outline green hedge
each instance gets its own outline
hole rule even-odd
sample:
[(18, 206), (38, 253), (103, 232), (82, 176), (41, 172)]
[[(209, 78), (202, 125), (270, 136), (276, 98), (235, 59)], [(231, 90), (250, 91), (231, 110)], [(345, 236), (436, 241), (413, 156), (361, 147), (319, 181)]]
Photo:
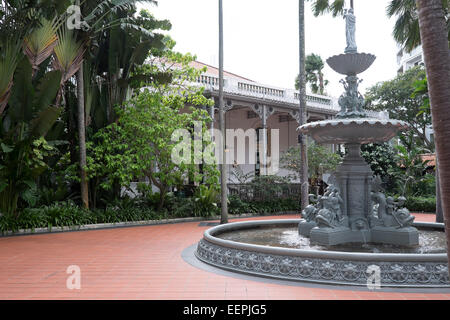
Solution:
[[(213, 210), (216, 212), (197, 212), (195, 201), (191, 198), (174, 198), (169, 201), (168, 206), (163, 212), (157, 212), (152, 206), (147, 206), (140, 202), (128, 199), (124, 199), (116, 203), (105, 209), (91, 210), (84, 210), (72, 202), (63, 202), (38, 208), (25, 209), (17, 218), (9, 215), (0, 216), (0, 232), (3, 234), (8, 231), (16, 232), (21, 229), (30, 229), (60, 227), (69, 227), (86, 225), (90, 224), (113, 223), (154, 220), (158, 220), (170, 218), (180, 218), (198, 216), (200, 215), (205, 217), (218, 214), (218, 210)], [(288, 211), (300, 211), (298, 202), (293, 200), (284, 200), (265, 202), (256, 202), (246, 203), (235, 197), (230, 197), (229, 210), (229, 214), (244, 214), (248, 213), (263, 214), (269, 214)]]
[(300, 202), (292, 199), (280, 199), (277, 201), (255, 201), (247, 202), (242, 200), (237, 196), (231, 196), (229, 199), (229, 203), (228, 210), (230, 214), (244, 214), (248, 213), (263, 214), (270, 214), (289, 211), (296, 211), (300, 212)]
[(92, 224), (128, 222), (135, 221), (156, 220), (166, 218), (165, 214), (159, 214), (150, 209), (136, 208), (127, 207), (123, 208), (115, 207), (102, 210), (92, 210), (94, 211), (85, 210), (70, 202), (65, 203), (59, 203), (49, 206), (38, 208), (26, 209), (16, 218), (9, 215), (0, 216), (0, 231), (3, 233), (7, 231), (11, 231), (15, 232), (21, 229), (51, 228), (54, 227), (68, 227)]
[(405, 206), (412, 212), (422, 212), (435, 213), (436, 211), (436, 198), (434, 197), (408, 197)]

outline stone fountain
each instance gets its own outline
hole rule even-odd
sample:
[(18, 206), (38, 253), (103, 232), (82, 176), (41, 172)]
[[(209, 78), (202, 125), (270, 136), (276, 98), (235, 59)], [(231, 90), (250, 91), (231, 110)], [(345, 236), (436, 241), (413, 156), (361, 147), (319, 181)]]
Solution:
[(318, 143), (327, 144), (344, 144), (347, 149), (347, 154), (337, 171), (328, 182), (329, 186), (324, 196), (310, 199), (316, 203), (307, 207), (303, 212), (303, 219), (299, 224), (299, 233), (304, 236), (309, 236), (312, 242), (328, 246), (346, 243), (363, 243), (370, 242), (409, 246), (418, 245), (419, 239), (418, 230), (412, 226), (414, 218), (404, 206), (406, 199), (401, 198), (396, 201), (392, 198), (384, 195), (379, 177), (373, 177), (373, 172), (360, 154), (360, 148), (362, 144), (386, 142), (393, 138), (399, 131), (407, 129), (407, 125), (401, 121), (368, 117), (364, 109), (365, 101), (357, 89), (361, 81), (357, 76), (370, 68), (376, 58), (373, 54), (358, 53), (355, 38), (355, 17), (352, 9), (345, 11), (347, 43), (345, 53), (331, 57), (327, 61), (328, 65), (337, 72), (346, 76), (341, 82), (346, 90), (339, 99), (340, 111), (334, 120), (309, 123), (298, 128), (301, 132), (310, 136)]
[(288, 280), (335, 284), (367, 286), (371, 279), (370, 274), (377, 268), (380, 272), (380, 280), (382, 287), (450, 288), (445, 241), (444, 224), (414, 222), (414, 218), (404, 206), (405, 198), (394, 199), (384, 194), (379, 177), (374, 177), (372, 171), (359, 153), (362, 144), (390, 141), (399, 131), (407, 129), (407, 125), (401, 121), (369, 117), (364, 109), (364, 99), (358, 91), (359, 80), (358, 75), (368, 69), (376, 59), (374, 55), (357, 52), (355, 40), (355, 17), (352, 10), (345, 13), (347, 24), (347, 47), (344, 54), (332, 57), (326, 61), (335, 71), (346, 76), (343, 81), (345, 92), (339, 99), (341, 110), (334, 120), (310, 123), (300, 127), (301, 132), (310, 136), (320, 144), (346, 144), (347, 154), (337, 171), (328, 182), (329, 187), (322, 197), (311, 196), (312, 204), (303, 211), (303, 219), (263, 220), (236, 222), (217, 226), (207, 230), (194, 250), (194, 254), (201, 262), (233, 272), (249, 274), (254, 276)]

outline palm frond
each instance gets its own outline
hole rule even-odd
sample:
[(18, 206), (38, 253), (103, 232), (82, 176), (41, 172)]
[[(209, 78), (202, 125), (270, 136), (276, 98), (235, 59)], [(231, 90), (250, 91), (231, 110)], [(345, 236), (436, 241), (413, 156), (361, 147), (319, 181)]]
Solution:
[(19, 62), (20, 53), (21, 47), (20, 42), (16, 40), (9, 40), (2, 49), (0, 56), (0, 116), (5, 108), (9, 98), (13, 80), (14, 73), (16, 69)]
[(72, 30), (68, 30), (64, 27), (58, 31), (58, 36), (59, 40), (57, 44), (54, 49), (55, 56), (54, 67), (56, 70), (60, 70), (62, 74), (61, 83), (65, 83), (69, 79), (78, 71), (82, 64), (85, 51), (85, 46), (83, 42), (77, 40), (73, 31)]
[(133, 8), (138, 2), (144, 2), (157, 5), (157, 2), (153, 0), (145, 0), (141, 1), (135, 0), (104, 0), (97, 5), (91, 12), (91, 13), (86, 16), (84, 20), (88, 23), (95, 21), (94, 25), (102, 21), (104, 17), (111, 13), (116, 13), (120, 10), (129, 10)]
[(313, 12), (313, 13), (317, 18), (317, 16), (325, 14), (329, 12), (330, 8), (329, 0), (313, 0), (312, 8)]
[(41, 27), (35, 30), (24, 38), (24, 45), (23, 45), (25, 54), (27, 55), (32, 65), (33, 70), (37, 70), (40, 64), (46, 60), (53, 52), (53, 50), (57, 43), (58, 38), (57, 35), (57, 31), (60, 23), (56, 17), (52, 21), (45, 19), (41, 19)]
[(330, 7), (330, 11), (332, 12), (333, 17), (337, 17), (339, 15), (343, 15), (345, 3), (345, 0), (334, 0)]
[(335, 17), (339, 15), (343, 15), (345, 4), (345, 0), (333, 0), (331, 4), (329, 0), (311, 0), (313, 1), (312, 5), (312, 9), (313, 13), (316, 17), (323, 14), (332, 13), (333, 17)]
[(413, 49), (421, 44), (419, 24), (416, 4), (414, 0), (391, 0), (391, 1), (386, 9), (388, 17), (396, 17), (396, 20), (393, 32), (393, 36), (396, 42), (398, 43), (408, 52), (412, 51)]

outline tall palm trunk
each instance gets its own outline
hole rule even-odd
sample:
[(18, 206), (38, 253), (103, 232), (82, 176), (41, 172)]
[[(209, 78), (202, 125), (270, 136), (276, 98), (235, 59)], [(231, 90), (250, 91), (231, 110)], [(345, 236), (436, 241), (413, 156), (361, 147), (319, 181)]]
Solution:
[(86, 169), (87, 162), (86, 157), (85, 124), (86, 124), (85, 120), (84, 91), (84, 83), (83, 64), (79, 70), (76, 74), (77, 84), (77, 101), (78, 109), (77, 113), (78, 117), (78, 125), (79, 147), (80, 168), (81, 186), (81, 197), (83, 206), (85, 209), (89, 209), (89, 202), (88, 185)]
[(435, 171), (436, 179), (436, 222), (439, 223), (443, 223), (444, 221), (442, 208), (441, 197), (440, 185), (439, 176), (439, 170), (437, 164), (437, 158), (436, 161), (436, 173)]
[[(450, 56), (448, 40), (448, 35), (444, 13), (442, 0), (416, 0), (417, 4), (421, 37), (428, 82), (433, 126), (435, 134), (436, 150), (439, 172), (439, 178), (441, 194), (441, 201), (443, 212), (448, 248), (450, 244), (450, 141), (448, 137), (450, 133)], [(447, 251), (450, 252), (449, 247)]]
[[(306, 62), (305, 51), (305, 0), (299, 0), (299, 59), (300, 70), (299, 77), (300, 99), (300, 126), (306, 124), (307, 117), (306, 106), (306, 75), (305, 62)], [(307, 147), (307, 139), (305, 135), (301, 134), (300, 145), (300, 152), (301, 166), (300, 171), (301, 193), (301, 206), (302, 210), (309, 205), (309, 193), (308, 170)]]
[(223, 51), (223, 1), (219, 0), (219, 116), (220, 128), (222, 135), (221, 152), (222, 156), (222, 160), (220, 164), (221, 180), (221, 224), (228, 223), (228, 199), (227, 195), (228, 191), (227, 186), (227, 172), (226, 155), (225, 151), (226, 147), (226, 136), (224, 104), (223, 95)]
[(324, 87), (325, 87), (324, 80), (324, 75), (320, 69), (318, 73), (319, 81), (319, 85), (320, 91), (319, 91), (321, 95), (323, 95), (325, 90)]
[[(84, 80), (83, 61), (76, 75), (77, 85), (77, 100), (78, 125), (79, 147), (80, 175), (80, 187), (82, 204), (84, 209), (89, 209), (89, 190), (86, 169), (87, 164), (86, 147), (86, 132), (85, 109)], [(76, 0), (76, 4), (80, 7), (80, 0)]]

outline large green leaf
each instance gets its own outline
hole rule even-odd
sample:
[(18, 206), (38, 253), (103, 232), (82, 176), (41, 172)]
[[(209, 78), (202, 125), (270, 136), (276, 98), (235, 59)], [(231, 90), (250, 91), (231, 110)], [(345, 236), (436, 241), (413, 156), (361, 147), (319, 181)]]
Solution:
[(150, 51), (152, 47), (152, 43), (149, 41), (145, 42), (141, 42), (135, 49), (132, 54), (132, 60), (131, 58), (132, 63), (139, 65), (142, 65), (148, 57)]
[(34, 102), (35, 111), (39, 112), (43, 109), (51, 105), (55, 98), (57, 94), (60, 87), (61, 79), (61, 71), (52, 71), (45, 74), (45, 75), (41, 80), (37, 88), (35, 97)]
[(153, 4), (156, 4), (157, 2), (153, 0), (139, 0), (141, 1), (133, 0), (104, 0), (97, 5), (91, 12), (91, 13), (86, 16), (84, 20), (90, 24), (94, 23), (99, 23), (102, 19), (102, 18), (110, 13), (114, 13), (122, 9), (131, 9), (133, 5), (134, 5), (138, 2), (145, 2)]
[(50, 107), (45, 108), (40, 112), (36, 118), (32, 120), (31, 125), (31, 129), (30, 136), (36, 138), (40, 137), (45, 136), (57, 120), (61, 112), (61, 108), (54, 107)]
[(19, 64), (16, 71), (14, 79), (14, 84), (11, 90), (12, 91), (9, 103), (9, 107), (8, 112), (10, 115), (12, 120), (21, 121), (29, 121), (32, 119), (33, 111), (32, 104), (34, 93), (34, 89), (32, 83), (32, 68), (30, 63), (27, 58), (24, 57)]
[(64, 135), (65, 126), (65, 122), (60, 119), (59, 119), (46, 134), (46, 139), (49, 143), (51, 145), (50, 141), (60, 140)]
[(19, 41), (12, 41), (6, 43), (1, 46), (0, 63), (0, 97), (4, 96), (7, 92), (19, 61), (19, 56), (21, 48)]
[(0, 143), (0, 146), (3, 153), (10, 153), (15, 149), (9, 146), (4, 144), (5, 143)]

